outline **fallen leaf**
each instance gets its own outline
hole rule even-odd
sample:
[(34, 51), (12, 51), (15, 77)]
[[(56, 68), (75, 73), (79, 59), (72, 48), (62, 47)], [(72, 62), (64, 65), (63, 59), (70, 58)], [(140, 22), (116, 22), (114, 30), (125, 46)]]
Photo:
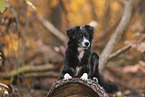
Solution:
[(139, 44), (138, 43), (137, 50), (143, 53), (144, 51), (145, 53), (145, 42), (143, 42)]
[(139, 65), (134, 65), (136, 66), (125, 66), (123, 69), (123, 73), (136, 73), (139, 69)]

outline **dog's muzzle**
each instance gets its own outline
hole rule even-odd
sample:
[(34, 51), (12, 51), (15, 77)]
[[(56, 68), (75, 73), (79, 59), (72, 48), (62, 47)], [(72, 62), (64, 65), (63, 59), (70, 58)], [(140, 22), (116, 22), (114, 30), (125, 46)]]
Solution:
[(84, 49), (88, 49), (90, 45), (90, 43), (88, 39), (84, 37), (81, 45), (83, 48)]

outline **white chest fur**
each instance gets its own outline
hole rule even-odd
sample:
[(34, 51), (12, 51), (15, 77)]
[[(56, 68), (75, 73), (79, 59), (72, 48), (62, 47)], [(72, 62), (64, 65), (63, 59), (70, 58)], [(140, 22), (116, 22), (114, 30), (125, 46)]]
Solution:
[(80, 62), (85, 52), (84, 51), (82, 48), (78, 48), (78, 54), (79, 52), (78, 58)]

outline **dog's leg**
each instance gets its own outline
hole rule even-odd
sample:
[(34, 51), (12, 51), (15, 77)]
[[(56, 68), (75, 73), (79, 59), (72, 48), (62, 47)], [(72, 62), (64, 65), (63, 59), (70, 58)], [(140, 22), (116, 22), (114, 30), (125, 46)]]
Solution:
[(79, 75), (83, 75), (79, 78), (85, 81), (88, 80), (88, 76), (89, 70), (88, 65), (84, 65), (81, 70), (81, 74)]
[(60, 76), (60, 79), (68, 80), (73, 78), (71, 77), (75, 74), (74, 73), (73, 69), (67, 66), (64, 66), (64, 67)]
[(97, 53), (93, 52), (91, 55), (89, 67), (89, 78), (93, 79), (94, 75), (95, 77), (94, 73), (97, 68), (98, 68), (99, 62), (99, 55), (98, 57)]

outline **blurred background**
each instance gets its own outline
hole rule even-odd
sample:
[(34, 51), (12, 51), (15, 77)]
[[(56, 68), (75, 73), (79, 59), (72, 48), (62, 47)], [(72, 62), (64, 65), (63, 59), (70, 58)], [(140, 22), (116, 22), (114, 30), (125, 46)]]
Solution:
[[(63, 58), (64, 54), (67, 44), (68, 39), (66, 35), (66, 29), (72, 28), (74, 26), (83, 26), (87, 24), (94, 26), (95, 30), (94, 37), (92, 45), (92, 49), (100, 55), (105, 46), (110, 38), (110, 37), (117, 27), (123, 15), (124, 9), (125, 0), (30, 0), (0, 0), (1, 5), (0, 6), (0, 67), (0, 82), (9, 86), (11, 93), (15, 94), (21, 97), (42, 97), (46, 96), (52, 84), (58, 77), (63, 66)], [(123, 53), (119, 56), (109, 61), (103, 72), (104, 77), (107, 81), (112, 82), (118, 85), (120, 89), (120, 97), (124, 95), (132, 97), (145, 96), (145, 44), (144, 40), (145, 36), (145, 0), (136, 0), (133, 10), (131, 20), (128, 25), (127, 29), (122, 36), (120, 41), (115, 48), (114, 52), (118, 50), (127, 45), (132, 44), (130, 49)], [(26, 4), (26, 1), (30, 2)]]

